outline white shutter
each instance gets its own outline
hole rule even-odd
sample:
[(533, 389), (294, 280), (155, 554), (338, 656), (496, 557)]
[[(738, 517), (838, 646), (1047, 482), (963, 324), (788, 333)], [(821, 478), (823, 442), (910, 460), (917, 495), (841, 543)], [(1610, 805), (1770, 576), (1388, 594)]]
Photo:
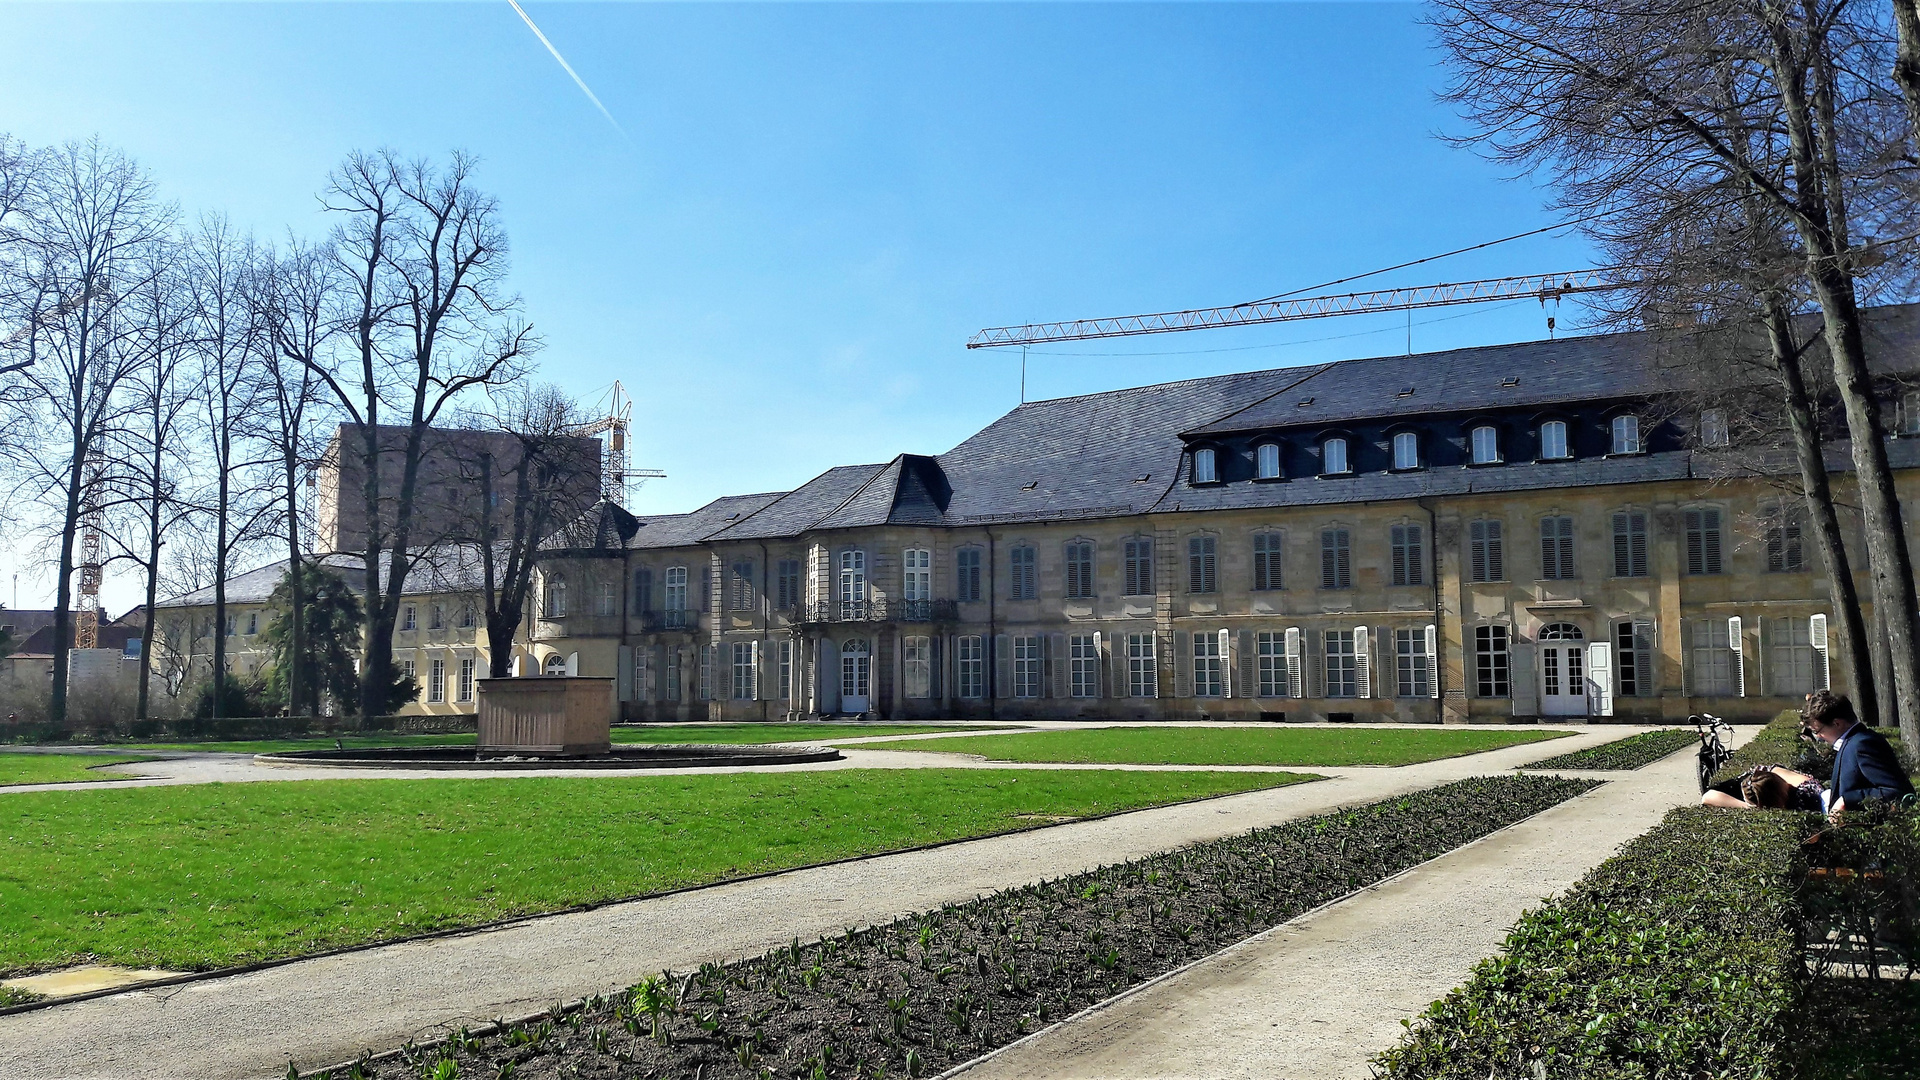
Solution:
[(1355, 684), (1357, 697), (1365, 699), (1373, 696), (1371, 663), (1370, 632), (1367, 626), (1358, 626), (1354, 630)]
[(1810, 617), (1809, 638), (1814, 654), (1814, 673), (1815, 688), (1822, 690), (1830, 689), (1830, 662), (1828, 624), (1827, 616), (1821, 612)]
[(1302, 655), (1302, 635), (1299, 627), (1287, 627), (1284, 634), (1287, 689), (1287, 696), (1296, 699), (1304, 698), (1304, 685)]
[(1219, 657), (1221, 668), (1221, 696), (1227, 698), (1233, 697), (1236, 677), (1234, 661), (1237, 655), (1232, 649), (1232, 631), (1225, 629), (1218, 631), (1219, 647)]
[(1590, 714), (1605, 717), (1614, 714), (1613, 693), (1614, 679), (1611, 660), (1611, 647), (1609, 642), (1593, 642), (1587, 646), (1587, 687), (1588, 709)]
[(521, 677), (522, 658), (518, 653), (510, 657), (509, 670), (509, 677), (516, 678)]
[(1737, 696), (1743, 697), (1747, 695), (1745, 675), (1744, 640), (1741, 617), (1735, 616), (1728, 619), (1728, 647), (1730, 651), (1730, 659), (1731, 673)]
[(1094, 652), (1093, 661), (1096, 674), (1095, 698), (1110, 696), (1105, 686), (1098, 685), (1102, 683), (1111, 683), (1107, 670), (1108, 661), (1106, 651), (1108, 644), (1103, 632), (1096, 630), (1093, 634)]
[(1692, 620), (1682, 619), (1680, 626), (1680, 667), (1682, 696), (1693, 697), (1692, 647), (1693, 643), (1691, 635)]
[(579, 673), (579, 656), (578, 651), (568, 654), (565, 665), (565, 674), (569, 677), (577, 677)]
[(750, 692), (749, 697), (754, 700), (763, 700), (762, 662), (763, 655), (761, 642), (757, 641), (750, 642)]
[(1425, 645), (1429, 676), (1429, 696), (1437, 700), (1441, 695), (1437, 649), (1437, 626), (1429, 623), (1425, 628)]
[(1539, 676), (1537, 668), (1537, 651), (1534, 643), (1514, 640), (1510, 637), (1509, 643), (1511, 715), (1521, 717), (1539, 716), (1540, 712), (1539, 695)]

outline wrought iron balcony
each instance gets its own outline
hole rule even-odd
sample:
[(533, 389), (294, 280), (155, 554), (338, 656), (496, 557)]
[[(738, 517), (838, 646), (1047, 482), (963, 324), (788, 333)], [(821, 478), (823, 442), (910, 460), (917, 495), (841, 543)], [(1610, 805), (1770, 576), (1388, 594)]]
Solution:
[(822, 601), (792, 609), (787, 613), (790, 621), (799, 624), (861, 623), (915, 623), (953, 621), (957, 618), (957, 608), (952, 600), (905, 600), (894, 598), (871, 598), (861, 601)]
[(697, 629), (699, 612), (690, 610), (664, 610), (662, 611), (643, 611), (634, 616), (641, 624), (642, 632), (683, 631)]

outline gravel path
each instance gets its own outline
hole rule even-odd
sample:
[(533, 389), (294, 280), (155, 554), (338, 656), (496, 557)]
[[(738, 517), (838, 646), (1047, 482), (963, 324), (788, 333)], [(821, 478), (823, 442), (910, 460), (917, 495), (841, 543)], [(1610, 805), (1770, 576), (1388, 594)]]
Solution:
[[(1563, 739), (1400, 768), (1317, 769), (1324, 781), (776, 875), (412, 943), (382, 946), (214, 979), (124, 993), (0, 1017), (0, 1057), (9, 1080), (269, 1077), (284, 1075), (289, 1057), (306, 1069), (497, 1017), (525, 1014), (559, 1001), (623, 988), (654, 972), (753, 955), (788, 941), (879, 921), (1004, 888), (1475, 775), (1482, 775), (1620, 737), (1636, 729), (1609, 727)], [(1589, 829), (1584, 816), (1574, 815), (1536, 839), (1555, 850)], [(877, 758), (919, 759), (919, 754), (867, 754)], [(951, 767), (952, 756), (923, 755)]]
[[(1655, 825), (1670, 808), (1698, 800), (1692, 752), (1682, 752), (1629, 773), (1563, 773), (1613, 779), (1596, 790), (1236, 946), (946, 1075), (967, 1080), (1033, 1077), (1168, 1080), (1183, 1078), (1287, 1080), (1358, 1080), (1371, 1076), (1367, 1058), (1393, 1044), (1403, 1032), (1401, 1022), (1464, 981), (1475, 962), (1496, 952), (1519, 915), (1550, 894), (1562, 892), (1625, 842)], [(1755, 729), (1744, 728), (1734, 738), (1744, 743)]]

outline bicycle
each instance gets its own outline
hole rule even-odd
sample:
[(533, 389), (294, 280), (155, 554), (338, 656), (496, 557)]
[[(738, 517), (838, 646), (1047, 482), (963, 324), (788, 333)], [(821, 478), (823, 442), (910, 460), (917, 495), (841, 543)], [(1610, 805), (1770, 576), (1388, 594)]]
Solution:
[(1729, 737), (1732, 733), (1732, 727), (1719, 717), (1704, 713), (1690, 716), (1689, 721), (1695, 726), (1702, 743), (1697, 756), (1697, 777), (1700, 791), (1703, 795), (1709, 790), (1712, 776), (1723, 764), (1733, 756), (1733, 751), (1720, 736), (1723, 730)]

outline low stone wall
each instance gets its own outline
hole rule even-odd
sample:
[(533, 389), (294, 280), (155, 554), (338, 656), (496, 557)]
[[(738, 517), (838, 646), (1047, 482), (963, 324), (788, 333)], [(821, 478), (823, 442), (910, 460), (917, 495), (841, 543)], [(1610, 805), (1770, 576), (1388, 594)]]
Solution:
[(479, 680), (477, 752), (479, 756), (574, 756), (603, 755), (611, 751), (610, 728), (615, 709), (615, 680), (606, 678), (557, 676), (535, 676), (516, 678)]

